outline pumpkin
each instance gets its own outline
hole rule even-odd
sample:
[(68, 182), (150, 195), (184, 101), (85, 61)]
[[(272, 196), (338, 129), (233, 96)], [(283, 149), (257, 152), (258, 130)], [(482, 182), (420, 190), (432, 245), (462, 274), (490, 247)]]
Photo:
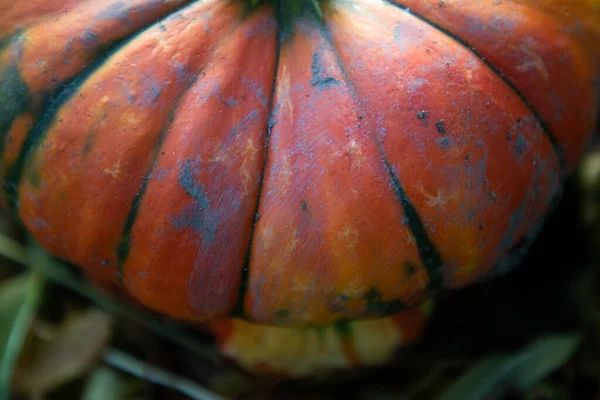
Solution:
[(256, 323), (286, 326), (326, 325), (341, 321), (384, 317), (418, 305), (438, 291), (463, 287), (516, 264), (560, 194), (563, 180), (579, 161), (597, 122), (600, 60), (600, 7), (596, 0), (296, 0), (284, 1), (200, 0), (21, 0), (0, 2), (0, 175), (3, 202), (52, 255), (81, 267), (92, 280), (118, 284), (142, 304), (175, 318), (208, 322), (236, 316)]

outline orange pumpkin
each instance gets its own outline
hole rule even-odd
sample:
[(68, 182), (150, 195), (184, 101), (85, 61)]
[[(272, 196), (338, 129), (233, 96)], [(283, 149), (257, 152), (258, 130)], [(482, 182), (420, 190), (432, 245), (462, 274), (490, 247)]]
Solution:
[(117, 283), (143, 304), (174, 317), (199, 321), (241, 316), (255, 322), (283, 325), (315, 325), (388, 315), (417, 304), (440, 289), (461, 287), (515, 262), (560, 193), (562, 180), (577, 163), (597, 122), (600, 61), (600, 6), (596, 0), (303, 0), (269, 1), (215, 0), (18, 0), (0, 2), (0, 175), (3, 200), (50, 253), (82, 267), (93, 279)]

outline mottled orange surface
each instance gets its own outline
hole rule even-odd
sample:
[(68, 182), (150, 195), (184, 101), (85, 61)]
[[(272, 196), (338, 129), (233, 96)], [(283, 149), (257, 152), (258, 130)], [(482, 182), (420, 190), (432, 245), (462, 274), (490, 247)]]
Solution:
[(598, 121), (600, 62), (600, 4), (593, 0), (435, 0), (333, 0), (321, 3), (320, 13), (310, 13), (311, 1), (301, 2), (296, 15), (288, 2), (280, 2), (283, 8), (224, 0), (172, 0), (0, 1), (0, 200), (19, 216), (36, 239), (53, 254), (82, 267), (92, 278), (119, 284), (141, 303), (171, 316), (193, 320), (211, 320), (233, 315), (264, 323), (282, 325), (322, 325), (337, 321), (390, 315), (417, 304), (440, 289), (464, 287), (496, 269), (503, 270), (518, 262), (516, 249), (526, 249), (559, 194), (563, 178), (575, 167)]
[[(562, 148), (568, 167), (572, 167), (582, 155), (591, 130), (595, 128), (598, 103), (598, 77), (600, 65), (599, 51), (600, 41), (600, 6), (596, 0), (571, 1), (559, 0), (522, 0), (508, 1), (486, 0), (456, 0), (446, 1), (422, 0), (392, 0), (397, 4), (409, 8), (414, 15), (419, 15), (447, 30), (473, 48), (493, 66), (504, 74), (508, 79), (538, 112)], [(576, 104), (580, 107), (569, 107)]]

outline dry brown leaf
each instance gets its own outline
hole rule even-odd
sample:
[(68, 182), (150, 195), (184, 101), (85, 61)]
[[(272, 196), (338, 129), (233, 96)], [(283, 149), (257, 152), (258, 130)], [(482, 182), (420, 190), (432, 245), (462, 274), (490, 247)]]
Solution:
[(18, 393), (36, 395), (46, 393), (87, 373), (97, 362), (111, 337), (113, 329), (113, 318), (107, 313), (93, 309), (83, 312), (72, 312), (61, 323), (50, 338), (35, 337), (20, 361), (15, 374), (14, 390)]

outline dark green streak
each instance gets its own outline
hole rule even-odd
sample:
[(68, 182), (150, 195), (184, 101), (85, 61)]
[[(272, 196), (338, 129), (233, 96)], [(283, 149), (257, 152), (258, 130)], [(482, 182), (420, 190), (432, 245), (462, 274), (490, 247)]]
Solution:
[(4, 51), (4, 50), (10, 46), (10, 45), (15, 39), (17, 37), (21, 34), (21, 30), (18, 30), (1, 39), (0, 40), (0, 52)]
[(347, 320), (341, 320), (334, 323), (333, 326), (335, 330), (338, 334), (340, 338), (343, 338), (352, 339), (352, 333), (351, 324), (354, 322)]
[(24, 145), (15, 162), (8, 171), (5, 188), (11, 206), (16, 210), (18, 207), (18, 189), (23, 177), (22, 177), (25, 166), (41, 143), (50, 127), (54, 124), (57, 115), (60, 109), (76, 92), (80, 84), (88, 75), (82, 77), (72, 84), (66, 85), (64, 89), (53, 96), (49, 96), (46, 101), (45, 111), (40, 118), (36, 121), (24, 142)]
[(365, 299), (367, 302), (367, 306), (366, 310), (370, 313), (374, 313), (383, 316), (390, 316), (398, 313), (407, 309), (406, 305), (402, 301), (398, 300), (386, 301), (383, 300), (380, 293), (374, 288), (365, 294)]
[(293, 37), (295, 26), (299, 20), (306, 20), (317, 24), (321, 24), (321, 10), (331, 0), (295, 0), (291, 1), (287, 0), (278, 0), (278, 18), (279, 36), (281, 41), (285, 41), (289, 40)]
[(18, 115), (27, 110), (30, 106), (30, 100), (28, 88), (15, 64), (11, 64), (0, 76), (0, 154), (3, 153), (8, 133)]
[(420, 216), (414, 205), (409, 199), (396, 174), (384, 155), (383, 160), (385, 167), (388, 171), (392, 180), (397, 199), (401, 204), (410, 229), (415, 239), (421, 260), (429, 275), (429, 287), (436, 289), (440, 288), (443, 283), (443, 276), (442, 271), (444, 263), (436, 247), (430, 239), (421, 220)]

